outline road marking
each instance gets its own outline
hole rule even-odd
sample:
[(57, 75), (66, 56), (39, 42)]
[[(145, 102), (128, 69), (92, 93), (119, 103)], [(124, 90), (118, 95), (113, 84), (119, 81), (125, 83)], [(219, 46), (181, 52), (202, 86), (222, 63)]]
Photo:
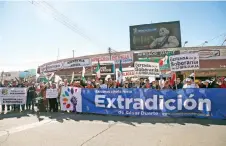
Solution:
[(57, 121), (55, 120), (47, 119), (49, 120), (44, 120), (40, 122), (36, 122), (31, 124), (24, 125), (12, 128), (0, 131), (0, 137), (3, 136), (10, 134), (16, 133), (19, 132), (33, 128), (47, 124), (53, 123), (57, 123)]

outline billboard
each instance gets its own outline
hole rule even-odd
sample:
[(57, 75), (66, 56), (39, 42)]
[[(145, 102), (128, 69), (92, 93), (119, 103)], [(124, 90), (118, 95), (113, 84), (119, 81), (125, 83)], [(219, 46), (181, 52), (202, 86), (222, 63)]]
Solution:
[(90, 60), (91, 59), (86, 58), (88, 59), (74, 59), (64, 62), (63, 66), (64, 68), (64, 69), (77, 68), (81, 67), (85, 66), (83, 67), (90, 66), (91, 65)]
[(207, 60), (222, 59), (226, 59), (226, 47), (222, 47), (216, 46), (218, 47), (210, 46), (208, 47), (195, 47), (180, 49), (180, 54), (195, 53), (199, 53), (199, 56), (200, 60)]
[(111, 60), (116, 62), (114, 63), (116, 64), (120, 64), (120, 59), (122, 62), (122, 64), (133, 63), (133, 53), (124, 53), (122, 54), (114, 54), (111, 56)]
[(130, 26), (130, 46), (131, 50), (140, 50), (155, 49), (168, 48), (172, 48), (181, 47), (181, 39), (180, 22), (178, 21), (174, 21), (172, 22), (154, 23), (150, 24), (138, 25), (134, 26)]
[[(114, 61), (100, 61), (100, 71), (101, 75), (104, 75), (115, 74), (115, 65)], [(95, 71), (97, 67), (98, 62), (92, 62), (92, 74), (95, 75), (96, 74)]]

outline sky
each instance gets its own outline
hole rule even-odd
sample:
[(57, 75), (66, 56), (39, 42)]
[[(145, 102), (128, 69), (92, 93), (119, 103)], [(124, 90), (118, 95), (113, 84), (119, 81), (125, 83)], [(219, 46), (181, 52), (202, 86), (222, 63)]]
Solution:
[[(47, 62), (56, 60), (59, 53), (58, 59), (69, 58), (73, 56), (72, 50), (75, 50), (75, 57), (80, 56), (98, 54), (107, 52), (107, 48), (110, 47), (117, 51), (126, 51), (130, 50), (129, 26), (134, 25), (173, 21), (180, 21), (182, 42), (188, 41), (187, 46), (197, 46), (201, 44), (205, 41), (209, 41), (208, 45), (213, 46), (221, 44), (226, 37), (226, 35), (220, 35), (226, 33), (226, 2), (137, 2), (122, 2), (118, 1), (98, 2), (59, 1), (49, 1), (46, 3), (38, 2), (33, 4), (28, 1), (0, 1), (0, 71), (22, 71), (31, 68), (35, 68)], [(67, 20), (71, 21), (74, 27), (71, 29), (64, 25)], [(67, 17), (63, 17), (62, 14)]]

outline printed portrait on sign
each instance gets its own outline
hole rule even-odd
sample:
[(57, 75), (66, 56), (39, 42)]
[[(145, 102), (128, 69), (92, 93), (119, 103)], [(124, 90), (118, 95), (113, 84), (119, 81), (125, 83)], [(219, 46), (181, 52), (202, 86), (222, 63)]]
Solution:
[(2, 89), (2, 95), (7, 95), (8, 94), (8, 90), (6, 89)]
[(179, 46), (179, 42), (176, 36), (174, 36), (170, 35), (170, 31), (166, 28), (162, 27), (164, 28), (160, 28), (159, 33), (159, 37), (154, 40), (150, 45), (149, 47), (152, 49), (165, 48), (172, 48), (177, 47)]

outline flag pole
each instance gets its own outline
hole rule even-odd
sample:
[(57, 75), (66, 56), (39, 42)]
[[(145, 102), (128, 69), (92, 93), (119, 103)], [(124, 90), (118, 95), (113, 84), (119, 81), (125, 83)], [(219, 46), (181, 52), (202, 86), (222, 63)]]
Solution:
[(175, 75), (176, 77), (174, 81), (175, 82), (176, 90), (178, 89), (176, 79), (177, 81), (177, 72), (175, 72)]
[(194, 81), (195, 83), (196, 76), (195, 69), (194, 72)]

